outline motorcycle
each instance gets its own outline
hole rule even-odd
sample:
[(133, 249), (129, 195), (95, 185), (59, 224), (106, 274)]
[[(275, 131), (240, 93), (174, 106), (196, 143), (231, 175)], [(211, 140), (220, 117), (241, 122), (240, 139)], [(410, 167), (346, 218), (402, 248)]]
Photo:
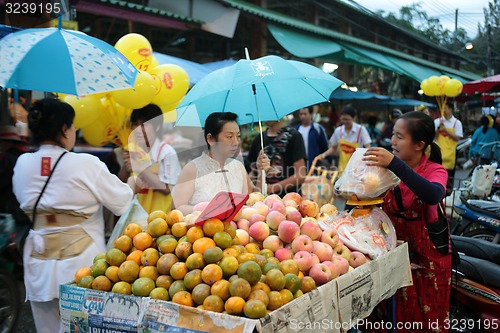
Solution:
[(500, 328), (500, 281), (498, 277), (500, 273), (500, 245), (489, 242), (481, 239), (452, 235), (452, 239), (460, 255), (461, 261), (459, 265), (453, 269), (452, 281), (451, 314), (450, 326), (456, 332), (498, 332)]
[(16, 277), (13, 273), (15, 266), (19, 264), (19, 258), (13, 258), (9, 249), (15, 241), (16, 231), (16, 226), (13, 217), (9, 214), (0, 214), (0, 333), (6, 333), (15, 332), (21, 309), (22, 304), (21, 295)]
[(451, 235), (460, 235), (466, 237), (477, 238), (489, 241), (496, 244), (500, 244), (500, 202), (487, 200), (482, 200), (466, 199), (462, 196), (461, 199), (462, 203), (454, 205), (455, 211), (463, 218), (451, 230)]

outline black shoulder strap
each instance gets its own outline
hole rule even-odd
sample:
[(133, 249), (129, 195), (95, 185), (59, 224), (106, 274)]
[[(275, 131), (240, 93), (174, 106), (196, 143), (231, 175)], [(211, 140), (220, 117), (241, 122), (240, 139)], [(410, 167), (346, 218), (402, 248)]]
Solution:
[(36, 212), (37, 207), (40, 200), (46, 188), (53, 173), (62, 157), (68, 152), (66, 151), (64, 151), (59, 157), (55, 163), (47, 179), (35, 204), (33, 211), (32, 219), (31, 224), (32, 229), (33, 227), (35, 222)]
[(400, 213), (404, 213), (405, 209), (403, 204), (401, 190), (399, 186), (396, 186), (394, 189), (394, 195), (396, 203), (397, 206)]

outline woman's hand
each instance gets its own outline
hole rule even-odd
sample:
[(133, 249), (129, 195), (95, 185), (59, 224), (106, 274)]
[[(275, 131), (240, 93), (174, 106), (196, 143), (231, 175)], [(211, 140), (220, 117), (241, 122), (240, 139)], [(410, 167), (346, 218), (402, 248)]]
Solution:
[(258, 157), (256, 162), (258, 171), (262, 171), (262, 170), (266, 172), (269, 171), (270, 167), (270, 161), (266, 154), (261, 150)]
[(368, 166), (376, 166), (387, 167), (395, 156), (385, 148), (377, 147), (368, 148), (362, 159), (366, 164)]

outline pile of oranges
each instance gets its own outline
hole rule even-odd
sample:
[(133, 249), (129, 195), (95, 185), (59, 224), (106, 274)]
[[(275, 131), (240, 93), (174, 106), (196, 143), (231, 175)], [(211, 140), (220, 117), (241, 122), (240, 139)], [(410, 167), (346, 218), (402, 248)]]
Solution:
[(125, 229), (123, 235), (114, 241), (114, 247), (106, 252), (95, 257), (92, 266), (80, 268), (74, 276), (76, 286), (123, 294), (132, 294), (136, 296), (146, 296), (200, 309), (257, 319), (276, 309), (316, 287), (314, 280), (300, 272), (295, 261), (291, 259), (280, 262), (269, 249), (262, 249), (260, 244), (251, 242), (244, 246), (240, 245), (234, 224), (216, 219), (208, 219), (201, 227), (186, 223), (192, 217), (183, 215), (179, 210), (173, 210), (167, 214), (161, 211), (155, 211), (149, 214), (147, 231), (143, 231), (137, 223), (131, 223)]

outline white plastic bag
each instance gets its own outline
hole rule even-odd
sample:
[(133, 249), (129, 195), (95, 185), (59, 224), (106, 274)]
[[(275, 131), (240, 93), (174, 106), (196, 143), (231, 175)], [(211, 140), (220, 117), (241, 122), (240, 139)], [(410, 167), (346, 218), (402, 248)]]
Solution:
[(143, 208), (139, 202), (135, 195), (128, 210), (120, 217), (115, 226), (107, 243), (107, 248), (108, 250), (113, 247), (114, 240), (121, 236), (127, 225), (131, 223), (135, 223), (141, 226), (142, 230), (145, 231), (147, 230), (147, 224), (148, 214)]
[(489, 195), (493, 184), (497, 167), (496, 163), (489, 165), (480, 165), (475, 168), (473, 172), (471, 180), (472, 185), (471, 194), (476, 196), (485, 197)]

